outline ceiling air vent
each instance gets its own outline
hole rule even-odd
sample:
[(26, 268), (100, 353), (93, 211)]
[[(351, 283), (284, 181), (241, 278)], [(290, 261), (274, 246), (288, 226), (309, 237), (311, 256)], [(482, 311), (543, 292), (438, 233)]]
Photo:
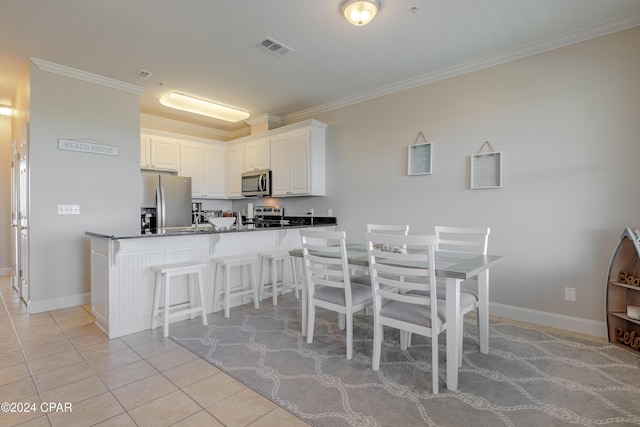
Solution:
[(142, 69), (140, 69), (134, 74), (138, 77), (146, 80), (147, 79), (153, 74), (152, 72)]
[(293, 49), (285, 45), (270, 38), (267, 38), (257, 44), (257, 46), (277, 56), (281, 56), (289, 52), (293, 51)]

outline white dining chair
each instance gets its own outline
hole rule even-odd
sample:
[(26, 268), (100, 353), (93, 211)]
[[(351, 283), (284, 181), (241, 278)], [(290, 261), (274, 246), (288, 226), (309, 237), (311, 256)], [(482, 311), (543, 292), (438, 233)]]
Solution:
[[(445, 302), (425, 296), (423, 292), (428, 292), (432, 295), (436, 293), (435, 260), (434, 256), (435, 244), (435, 235), (400, 235), (368, 233), (365, 235), (372, 286), (374, 313), (374, 333), (372, 369), (376, 371), (380, 369), (382, 344), (384, 340), (384, 326), (390, 327), (411, 333), (416, 333), (430, 338), (432, 342), (432, 392), (437, 395), (439, 382), (438, 355), (439, 351), (438, 336), (447, 328)], [(384, 245), (391, 245), (399, 247), (406, 247), (406, 251), (393, 251), (383, 250)]]
[[(486, 255), (488, 246), (488, 238), (490, 234), (490, 227), (463, 227), (435, 226), (436, 246), (436, 250), (443, 252), (461, 252), (482, 255)], [(479, 319), (479, 308), (477, 289), (477, 277), (462, 282), (460, 291), (461, 309), (461, 316), (463, 316), (472, 311), (476, 310), (476, 319)], [(437, 298), (441, 299), (445, 299), (446, 293), (446, 288), (445, 283), (438, 283), (437, 290)], [(462, 362), (462, 341), (461, 339), (459, 353), (459, 367)], [(463, 334), (463, 320), (461, 318), (459, 323), (460, 327), (459, 333), (462, 338)], [(477, 325), (478, 338), (480, 336), (480, 323), (478, 320)]]
[(346, 347), (347, 359), (352, 359), (353, 351), (353, 313), (363, 310), (367, 306), (372, 304), (372, 295), (370, 286), (352, 282), (347, 259), (346, 244), (346, 236), (344, 231), (301, 230), (300, 234), (302, 242), (304, 282), (307, 292), (307, 343), (313, 343), (316, 307), (318, 307), (336, 312), (340, 315), (344, 315), (346, 331)]

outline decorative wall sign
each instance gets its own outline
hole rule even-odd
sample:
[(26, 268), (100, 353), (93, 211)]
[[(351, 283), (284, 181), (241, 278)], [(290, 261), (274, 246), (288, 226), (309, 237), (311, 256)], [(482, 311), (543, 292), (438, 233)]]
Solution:
[(117, 146), (110, 145), (102, 142), (90, 139), (66, 139), (58, 138), (58, 149), (62, 150), (88, 153), (93, 154), (113, 156), (117, 156), (120, 154)]
[[(478, 153), (471, 155), (471, 162), (470, 185), (470, 189), (479, 189), (502, 188), (502, 153), (493, 151), (493, 149), (487, 140), (482, 145)], [(490, 152), (481, 153), (485, 146), (489, 147)]]
[[(432, 166), (432, 144), (427, 142), (422, 132), (418, 134), (415, 144), (408, 147), (408, 175), (418, 175), (431, 174)], [(420, 138), (425, 142), (419, 143)]]

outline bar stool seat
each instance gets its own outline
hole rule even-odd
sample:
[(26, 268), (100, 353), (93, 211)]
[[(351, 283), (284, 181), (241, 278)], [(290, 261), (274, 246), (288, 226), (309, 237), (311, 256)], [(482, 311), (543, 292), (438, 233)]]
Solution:
[[(287, 250), (273, 250), (259, 253), (260, 261), (260, 299), (264, 298), (265, 286), (270, 286), (271, 292), (266, 293), (272, 296), (273, 305), (277, 306), (278, 282), (280, 282), (280, 292), (283, 293), (288, 289), (293, 289), (297, 300), (299, 297), (299, 288), (294, 260)], [(287, 285), (284, 281), (284, 267), (285, 262), (289, 263), (292, 275), (292, 283)], [(266, 285), (264, 279), (264, 265), (266, 261), (270, 263), (271, 280), (270, 285)], [(278, 281), (278, 268), (280, 271), (280, 281)]]
[[(217, 301), (220, 300), (220, 304), (224, 305), (225, 314), (225, 318), (228, 318), (230, 314), (230, 298), (238, 296), (242, 297), (247, 295), (253, 300), (255, 309), (259, 308), (258, 284), (255, 274), (255, 264), (258, 258), (254, 253), (249, 255), (238, 255), (215, 257), (211, 259), (215, 265), (214, 286), (214, 309), (215, 311)], [(231, 269), (235, 267), (241, 268), (241, 274), (244, 269), (248, 268), (251, 285), (249, 289), (244, 288), (241, 283), (240, 289), (231, 291)], [(218, 283), (218, 270), (220, 270), (222, 278), (222, 283)]]
[[(163, 321), (164, 327), (163, 337), (168, 337), (169, 329), (169, 325), (172, 318), (189, 314), (192, 320), (196, 313), (200, 313), (202, 317), (203, 326), (207, 326), (208, 323), (204, 297), (202, 270), (207, 264), (199, 262), (181, 262), (177, 263), (152, 266), (151, 268), (155, 273), (154, 301), (153, 303), (151, 329), (155, 329), (158, 325), (159, 320)], [(172, 277), (187, 275), (187, 284), (188, 300), (187, 302), (170, 306), (170, 295), (171, 285), (177, 282), (171, 282)], [(164, 305), (162, 311), (160, 307), (160, 298), (162, 291), (164, 287)], [(197, 285), (199, 304), (196, 304), (194, 300), (195, 288)], [(196, 284), (191, 280), (194, 275), (196, 279)]]

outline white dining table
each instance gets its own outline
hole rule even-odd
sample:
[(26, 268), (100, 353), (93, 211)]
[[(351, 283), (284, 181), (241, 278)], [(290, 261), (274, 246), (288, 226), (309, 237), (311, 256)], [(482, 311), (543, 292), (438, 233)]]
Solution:
[[(437, 277), (442, 277), (446, 279), (446, 296), (445, 300), (447, 321), (446, 338), (446, 382), (448, 390), (455, 391), (458, 387), (459, 334), (462, 319), (458, 314), (460, 303), (460, 284), (465, 280), (477, 277), (479, 305), (478, 315), (480, 350), (482, 354), (487, 354), (489, 350), (489, 270), (503, 259), (503, 256), (489, 255), (481, 255), (457, 252), (435, 251), (435, 272)], [(347, 250), (348, 263), (357, 268), (368, 268), (368, 262), (365, 244), (359, 244), (347, 243)], [(302, 288), (302, 334), (306, 335), (307, 300), (306, 283)], [(294, 249), (289, 252), (291, 256), (302, 257), (302, 249)]]

